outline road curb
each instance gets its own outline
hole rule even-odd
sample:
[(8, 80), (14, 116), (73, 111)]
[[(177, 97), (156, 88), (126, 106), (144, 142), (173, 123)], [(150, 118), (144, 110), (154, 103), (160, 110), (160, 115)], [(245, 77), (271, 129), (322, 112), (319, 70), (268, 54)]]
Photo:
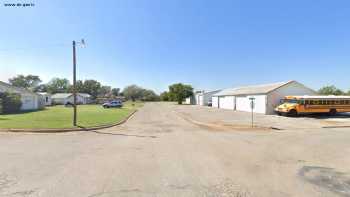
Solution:
[(112, 127), (117, 126), (123, 124), (133, 117), (133, 115), (139, 110), (135, 109), (134, 111), (130, 113), (127, 117), (120, 121), (116, 123), (98, 126), (92, 127), (85, 127), (71, 128), (53, 129), (0, 129), (0, 132), (18, 132), (37, 133), (61, 133), (68, 132), (85, 131), (98, 130)]
[(344, 126), (324, 126), (321, 128), (350, 128), (350, 125), (346, 125)]

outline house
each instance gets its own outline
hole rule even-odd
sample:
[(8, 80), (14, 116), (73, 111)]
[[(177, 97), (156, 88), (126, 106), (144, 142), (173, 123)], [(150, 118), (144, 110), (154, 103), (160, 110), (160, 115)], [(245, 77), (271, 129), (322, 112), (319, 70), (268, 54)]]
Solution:
[(212, 102), (212, 107), (214, 107), (233, 110), (251, 112), (251, 103), (250, 99), (254, 97), (254, 112), (258, 113), (269, 114), (274, 114), (274, 108), (279, 104), (281, 99), (288, 95), (316, 95), (317, 93), (313, 90), (296, 81), (290, 81), (286, 82), (281, 82), (270, 84), (266, 84), (249, 86), (227, 89), (225, 89), (213, 95)]
[(52, 100), (51, 96), (53, 96), (49, 93), (45, 92), (38, 92), (38, 94), (40, 94), (43, 98), (45, 106), (49, 106), (52, 105)]
[(4, 82), (0, 81), (0, 92), (4, 92), (15, 93), (20, 95), (22, 104), (21, 109), (22, 110), (34, 110), (41, 109), (45, 107), (44, 100), (42, 96), (31, 91), (23, 88), (16, 87)]
[[(72, 93), (57, 93), (53, 95), (52, 96), (52, 103), (55, 104), (61, 104), (74, 103), (74, 98)], [(87, 104), (91, 103), (91, 95), (84, 93), (77, 93), (77, 104)]]

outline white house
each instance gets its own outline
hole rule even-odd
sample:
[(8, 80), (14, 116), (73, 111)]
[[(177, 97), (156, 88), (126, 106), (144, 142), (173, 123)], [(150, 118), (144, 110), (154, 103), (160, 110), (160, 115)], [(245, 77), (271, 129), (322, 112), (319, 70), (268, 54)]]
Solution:
[(313, 90), (296, 81), (290, 81), (286, 82), (281, 82), (277, 83), (248, 86), (229, 89), (225, 89), (213, 95), (212, 102), (213, 102), (212, 106), (214, 107), (233, 110), (242, 111), (251, 111), (250, 98), (254, 98), (255, 100), (254, 112), (258, 113), (269, 114), (274, 114), (274, 108), (279, 105), (280, 101), (284, 96), (293, 95), (316, 95), (317, 93)]
[(15, 93), (20, 95), (22, 104), (21, 109), (22, 110), (34, 110), (41, 109), (45, 107), (43, 97), (40, 95), (23, 88), (16, 87), (1, 81), (0, 82), (0, 92), (4, 92)]
[(53, 96), (49, 93), (45, 92), (40, 92), (37, 94), (40, 94), (43, 98), (45, 106), (49, 106), (52, 105), (52, 100), (51, 96)]
[[(73, 93), (57, 93), (55, 94), (51, 96), (53, 105), (54, 104), (61, 104), (74, 103)], [(84, 93), (77, 93), (77, 104), (87, 104), (91, 102), (91, 95)]]

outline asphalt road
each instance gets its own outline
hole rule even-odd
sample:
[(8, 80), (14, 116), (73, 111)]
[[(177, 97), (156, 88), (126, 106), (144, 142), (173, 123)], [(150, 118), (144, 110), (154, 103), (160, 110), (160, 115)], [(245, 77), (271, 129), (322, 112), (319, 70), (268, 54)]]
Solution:
[(300, 129), (280, 131), (266, 130), (241, 130), (214, 129), (194, 124), (177, 112), (179, 106), (162, 103), (148, 103), (124, 125), (95, 132), (91, 131), (55, 134), (5, 133), (0, 133), (0, 196), (80, 197), (137, 196), (225, 196), (242, 197), (255, 196), (268, 197), (295, 196), (300, 197), (323, 196), (350, 196), (350, 132), (350, 128), (338, 129)]

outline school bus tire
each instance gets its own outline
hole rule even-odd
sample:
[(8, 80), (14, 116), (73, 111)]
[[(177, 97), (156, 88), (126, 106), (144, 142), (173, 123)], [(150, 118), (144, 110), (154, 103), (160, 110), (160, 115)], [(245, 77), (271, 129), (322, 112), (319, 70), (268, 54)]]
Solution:
[(288, 113), (287, 115), (291, 117), (295, 117), (299, 114), (298, 113), (295, 109), (291, 109)]
[(337, 111), (336, 109), (330, 109), (329, 114), (332, 116), (336, 115)]

